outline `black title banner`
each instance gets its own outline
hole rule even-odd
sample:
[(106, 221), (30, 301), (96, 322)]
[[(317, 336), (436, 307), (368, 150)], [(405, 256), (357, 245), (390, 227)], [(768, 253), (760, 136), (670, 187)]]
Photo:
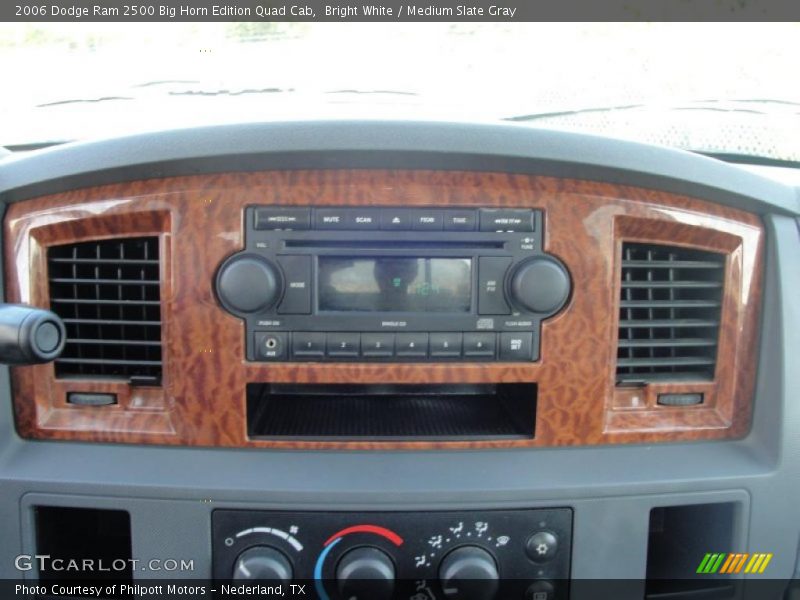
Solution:
[(587, 21), (777, 21), (800, 19), (800, 2), (793, 0), (466, 0), (459, 2), (444, 0), (377, 0), (373, 1), (333, 0), (150, 0), (123, 1), (113, 0), (51, 0), (47, 1), (11, 0), (0, 4), (0, 20), (26, 22), (68, 22), (89, 21), (100, 22), (211, 21), (362, 22), (424, 22), (428, 21), (477, 22)]

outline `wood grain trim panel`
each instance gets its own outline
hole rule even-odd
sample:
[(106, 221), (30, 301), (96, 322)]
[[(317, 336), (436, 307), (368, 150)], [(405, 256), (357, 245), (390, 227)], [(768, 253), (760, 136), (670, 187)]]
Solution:
[[(758, 240), (746, 235), (738, 235), (730, 230), (726, 223), (710, 217), (695, 217), (690, 223), (675, 221), (671, 222), (618, 215), (615, 224), (617, 270), (616, 280), (620, 279), (622, 242), (627, 241), (682, 246), (724, 254), (726, 258), (716, 372), (713, 383), (651, 383), (642, 389), (615, 388), (607, 416), (606, 431), (657, 430), (681, 431), (697, 428), (699, 423), (708, 428), (716, 427), (723, 430), (737, 430), (732, 435), (740, 436), (746, 433), (745, 423), (750, 421), (751, 394), (755, 363), (750, 349), (741, 342), (757, 344), (757, 339), (749, 337), (756, 325), (745, 321), (746, 312), (741, 304), (749, 298), (746, 286), (755, 286), (760, 289), (760, 269), (755, 273), (756, 279), (744, 281), (749, 270), (744, 263), (744, 257), (750, 255), (745, 246), (757, 246)], [(657, 396), (662, 393), (679, 393), (698, 392), (704, 395), (703, 404), (690, 408), (657, 406)], [(622, 398), (634, 399), (637, 393), (641, 396), (636, 402), (624, 402)], [(617, 338), (615, 329), (613, 343), (616, 348)], [(632, 406), (640, 404), (640, 409), (633, 411)]]
[[(162, 252), (162, 334), (165, 362), (162, 388), (135, 388), (121, 382), (55, 380), (52, 364), (12, 369), (17, 430), (26, 438), (230, 447), (317, 448), (454, 448), (585, 445), (735, 438), (749, 430), (755, 374), (764, 231), (758, 216), (691, 198), (646, 189), (584, 181), (494, 173), (374, 170), (328, 170), (220, 174), (132, 182), (78, 190), (22, 202), (10, 207), (4, 225), (8, 301), (48, 306), (45, 253), (47, 246), (116, 235), (158, 234)], [(243, 207), (252, 204), (536, 207), (544, 212), (545, 250), (561, 259), (570, 271), (574, 288), (568, 307), (542, 325), (541, 359), (534, 363), (448, 363), (390, 364), (246, 363), (243, 322), (222, 310), (213, 295), (212, 280), (220, 261), (243, 248)], [(359, 383), (538, 382), (536, 435), (534, 439), (449, 442), (398, 442), (249, 440), (246, 433), (245, 383), (266, 381), (292, 383)], [(649, 385), (635, 391), (614, 388), (618, 303), (619, 254), (622, 239), (665, 242), (726, 252), (728, 260), (716, 381)], [(120, 401), (115, 407), (83, 408), (65, 404), (67, 391), (114, 391)], [(654, 404), (659, 391), (702, 391), (708, 400), (701, 407), (673, 408)]]

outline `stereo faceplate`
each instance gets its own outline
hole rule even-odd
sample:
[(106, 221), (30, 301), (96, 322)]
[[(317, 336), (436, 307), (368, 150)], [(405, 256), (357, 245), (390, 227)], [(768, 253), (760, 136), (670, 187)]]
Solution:
[(223, 307), (246, 321), (248, 361), (311, 361), (529, 361), (538, 359), (540, 321), (563, 308), (571, 287), (566, 267), (542, 250), (542, 212), (529, 209), (448, 209), (251, 207), (245, 210), (245, 250), (227, 258), (217, 271), (216, 292)]

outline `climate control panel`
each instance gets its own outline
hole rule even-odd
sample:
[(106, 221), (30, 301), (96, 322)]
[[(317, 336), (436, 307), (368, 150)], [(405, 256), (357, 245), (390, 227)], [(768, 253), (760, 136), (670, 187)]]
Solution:
[(487, 600), (496, 599), (551, 600), (567, 598), (571, 553), (572, 509), (565, 508), (513, 510), (420, 512), (336, 512), (332, 513), (216, 510), (213, 514), (214, 579), (220, 581), (248, 582), (270, 586), (282, 585), (282, 590), (303, 589), (304, 597), (325, 600)]

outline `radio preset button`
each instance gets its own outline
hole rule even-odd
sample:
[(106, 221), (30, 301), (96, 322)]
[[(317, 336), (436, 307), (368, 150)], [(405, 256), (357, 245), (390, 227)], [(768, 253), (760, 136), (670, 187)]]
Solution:
[(480, 209), (480, 231), (504, 231), (529, 232), (534, 231), (534, 212), (530, 209)]
[(443, 228), (443, 213), (439, 210), (418, 210), (420, 209), (412, 211), (412, 228), (415, 230), (436, 230), (441, 231)]
[(500, 359), (518, 361), (529, 360), (533, 360), (533, 334), (530, 332), (505, 332), (500, 334)]
[(496, 335), (493, 333), (473, 333), (469, 332), (464, 334), (463, 348), (465, 357), (488, 358), (494, 358), (496, 351)]
[(510, 314), (511, 310), (505, 298), (504, 287), (505, 274), (512, 262), (512, 257), (480, 257), (478, 269), (479, 280), (478, 301), (478, 312), (482, 315), (497, 315)]
[(278, 256), (277, 260), (284, 274), (284, 295), (276, 311), (280, 314), (311, 314), (311, 256)]
[(360, 349), (360, 334), (331, 332), (327, 334), (327, 355), (330, 357), (337, 357), (341, 358), (358, 357)]
[(326, 334), (314, 332), (295, 332), (292, 336), (292, 352), (294, 357), (309, 358), (324, 358), (325, 352)]
[(445, 211), (444, 222), (444, 229), (448, 231), (473, 231), (476, 227), (476, 212), (473, 210), (463, 210), (453, 209)]
[(255, 208), (254, 229), (259, 230), (281, 229), (306, 230), (310, 228), (310, 208), (284, 207)]
[(380, 213), (380, 228), (384, 230), (412, 230), (412, 215), (411, 211), (404, 209), (382, 209)]
[(428, 356), (428, 333), (398, 333), (396, 336), (396, 356), (401, 357), (411, 358), (418, 357), (423, 358)]
[(364, 357), (391, 357), (394, 355), (395, 335), (387, 333), (363, 333), (361, 336), (361, 352)]
[(430, 357), (445, 358), (460, 357), (462, 352), (462, 333), (430, 333)]

